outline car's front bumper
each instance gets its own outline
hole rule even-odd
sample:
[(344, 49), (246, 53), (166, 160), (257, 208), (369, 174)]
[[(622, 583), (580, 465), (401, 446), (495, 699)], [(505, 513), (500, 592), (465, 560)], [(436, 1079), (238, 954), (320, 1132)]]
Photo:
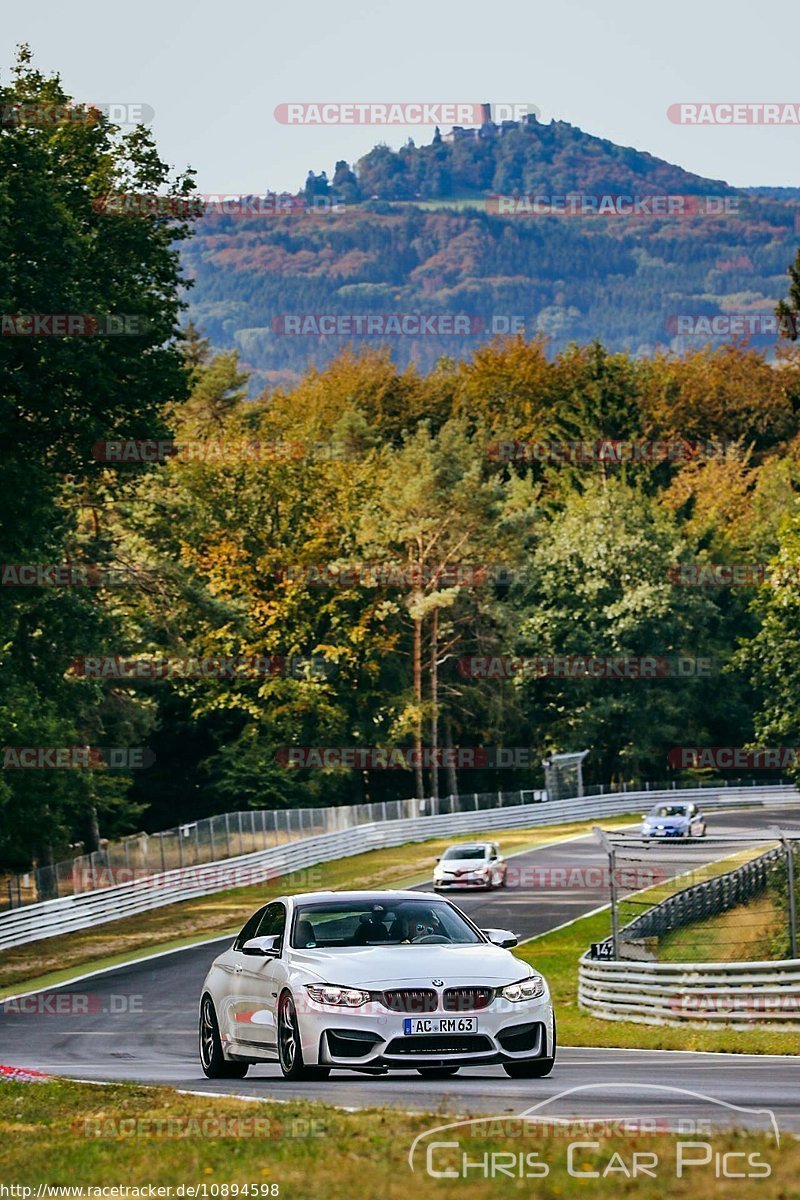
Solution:
[[(415, 1014), (344, 1009), (309, 1005), (299, 1019), (304, 1061), (310, 1064), (323, 1064), (347, 1068), (381, 1067), (398, 1070), (441, 1065), (474, 1065), (521, 1061), (552, 1056), (554, 1052), (553, 1010), (549, 997), (515, 1003), (497, 998), (488, 1008), (456, 1015), (476, 1018), (477, 1032), (466, 1034), (405, 1035), (404, 1020)], [(452, 1017), (453, 1013), (438, 1010), (424, 1015), (431, 1018)]]
[(671, 827), (663, 829), (642, 829), (641, 836), (646, 839), (655, 838), (661, 839), (668, 838), (680, 838), (688, 836), (690, 830), (686, 827)]
[(434, 876), (433, 883), (435, 889), (465, 888), (487, 887), (491, 880), (491, 876), (479, 876), (475, 873), (470, 875), (437, 877)]

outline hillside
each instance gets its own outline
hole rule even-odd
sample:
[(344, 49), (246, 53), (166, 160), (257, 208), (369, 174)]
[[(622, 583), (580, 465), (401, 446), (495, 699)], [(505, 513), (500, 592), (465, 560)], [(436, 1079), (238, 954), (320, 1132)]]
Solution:
[[(620, 147), (559, 121), (544, 126), (532, 120), (512, 127), (450, 134), (422, 147), (374, 148), (352, 168), (340, 161), (331, 177), (309, 174), (305, 194), (319, 210), (267, 216), (205, 216), (183, 256), (195, 284), (189, 296), (192, 315), (220, 349), (236, 345), (257, 386), (294, 381), (309, 363), (321, 365), (349, 342), (388, 343), (400, 365), (412, 361), (427, 370), (442, 356), (464, 357), (491, 334), (522, 327), (527, 335), (547, 334), (554, 349), (599, 337), (608, 347), (643, 354), (675, 342), (675, 314), (770, 313), (785, 288), (785, 270), (796, 249), (795, 198), (769, 189), (737, 193), (721, 181), (704, 179), (638, 150)], [(661, 197), (662, 214), (626, 215), (535, 213), (528, 202), (505, 200), (506, 216), (496, 198), (529, 195), (543, 198), (539, 208), (562, 207), (569, 192), (590, 198)], [(441, 320), (421, 336), (394, 335), (385, 320), (360, 337), (367, 315), (412, 314), (462, 317), (452, 332)], [(680, 202), (688, 215), (666, 215), (663, 196), (696, 198)], [(768, 348), (775, 340), (767, 333), (752, 339)], [(320, 318), (343, 317), (336, 327)]]

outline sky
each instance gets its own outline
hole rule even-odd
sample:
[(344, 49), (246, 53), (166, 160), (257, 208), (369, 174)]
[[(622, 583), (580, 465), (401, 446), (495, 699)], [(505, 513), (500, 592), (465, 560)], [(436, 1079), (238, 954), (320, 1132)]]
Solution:
[(589, 132), (661, 157), (702, 175), (737, 185), (800, 185), (800, 126), (739, 125), (695, 127), (671, 123), (668, 106), (682, 102), (793, 102), (800, 13), (789, 6), (760, 11), (744, 0), (673, 0), (666, 6), (635, 0), (511, 0), (490, 4), (482, 0), (299, 0), (283, 5), (271, 1), (141, 0), (131, 5), (88, 0), (74, 6), (59, 0), (39, 0), (28, 7), (1, 0), (0, 77), (7, 81), (16, 43), (27, 42), (41, 71), (59, 71), (68, 93), (90, 102), (146, 105), (155, 112), (151, 123), (162, 157), (176, 168), (194, 167), (200, 192), (253, 193), (299, 189), (310, 169), (331, 173), (338, 158), (352, 162), (380, 141), (397, 148), (412, 136), (418, 144), (431, 141), (432, 127), (282, 125), (273, 114), (278, 104), (324, 102), (425, 102), (530, 104), (539, 108), (542, 120), (563, 119)]

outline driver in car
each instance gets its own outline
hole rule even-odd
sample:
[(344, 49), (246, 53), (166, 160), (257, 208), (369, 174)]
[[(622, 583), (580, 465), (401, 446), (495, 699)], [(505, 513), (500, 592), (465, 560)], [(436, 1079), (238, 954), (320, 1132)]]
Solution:
[(443, 930), (437, 914), (431, 910), (421, 910), (406, 914), (403, 923), (403, 928), (404, 935), (401, 939), (401, 944), (406, 944), (425, 937), (434, 935), (443, 936)]

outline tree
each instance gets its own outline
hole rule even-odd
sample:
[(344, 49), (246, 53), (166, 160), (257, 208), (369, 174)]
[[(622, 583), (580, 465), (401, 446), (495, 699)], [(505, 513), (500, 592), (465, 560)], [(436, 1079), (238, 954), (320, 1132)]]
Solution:
[[(515, 648), (520, 657), (540, 658), (701, 657), (714, 656), (714, 606), (707, 596), (673, 586), (668, 570), (685, 552), (674, 524), (656, 503), (614, 478), (589, 482), (583, 495), (573, 494), (543, 533), (532, 557), (529, 580), (517, 595), (520, 630)], [(640, 775), (658, 778), (671, 745), (695, 744), (714, 719), (708, 699), (708, 682), (697, 678), (568, 678), (534, 674), (518, 681), (542, 751), (592, 749), (588, 765), (603, 783)]]
[(786, 269), (789, 276), (789, 301), (782, 299), (777, 303), (776, 312), (781, 322), (781, 336), (793, 342), (798, 339), (798, 320), (800, 316), (800, 250), (798, 250), (793, 263)]
[[(769, 562), (771, 576), (752, 595), (751, 608), (758, 620), (758, 628), (750, 638), (743, 639), (735, 664), (747, 673), (756, 691), (755, 736), (760, 745), (770, 747), (782, 746), (793, 747), (800, 745), (800, 587), (800, 515), (796, 501), (778, 527), (778, 549)], [(800, 772), (796, 766), (786, 773), (797, 778)]]
[[(99, 111), (73, 104), (56, 77), (47, 77), (34, 68), (28, 48), (21, 48), (11, 80), (0, 88), (0, 314), (44, 315), (41, 336), (12, 336), (20, 330), (4, 326), (0, 347), (0, 435), (4, 448), (0, 523), (5, 563), (62, 562), (76, 549), (98, 545), (81, 531), (86, 502), (110, 487), (108, 470), (92, 456), (92, 446), (109, 438), (151, 438), (165, 432), (161, 414), (165, 404), (186, 395), (186, 375), (176, 340), (183, 284), (176, 245), (190, 233), (190, 221), (132, 211), (110, 212), (107, 196), (163, 192), (180, 205), (194, 187), (188, 174), (172, 178), (143, 127), (123, 136)], [(108, 704), (101, 691), (64, 679), (71, 659), (110, 637), (108, 624), (91, 590), (4, 587), (0, 596), (0, 736), (6, 746), (129, 744), (123, 738), (136, 735), (130, 714)], [(123, 788), (99, 783), (89, 771), (4, 771), (0, 800), (5, 836), (0, 852), (22, 862), (60, 852), (96, 809), (110, 815), (122, 805)], [(71, 336), (58, 336), (58, 323), (48, 327), (47, 314), (75, 314)], [(72, 107), (70, 119), (52, 122), (46, 115)]]
[[(458, 611), (465, 605), (470, 612), (480, 605), (479, 567), (496, 563), (514, 549), (510, 538), (498, 552), (497, 530), (504, 514), (508, 484), (488, 469), (483, 428), (471, 437), (465, 420), (452, 418), (435, 434), (425, 422), (406, 435), (402, 446), (384, 454), (378, 492), (364, 510), (358, 538), (368, 557), (400, 564), (408, 577), (404, 603), (411, 625), (412, 692), (410, 701), (401, 709), (395, 727), (396, 737), (411, 732), (415, 743), (415, 786), (418, 797), (425, 795), (422, 757), (424, 723), (429, 721), (433, 796), (438, 794), (437, 756), (440, 728), (439, 668), (442, 654), (451, 655), (463, 631), (464, 618)], [(423, 690), (425, 629), (429, 624), (428, 699)], [(459, 567), (476, 567), (474, 579), (468, 574), (458, 583)], [(486, 583), (491, 592), (491, 568)]]

